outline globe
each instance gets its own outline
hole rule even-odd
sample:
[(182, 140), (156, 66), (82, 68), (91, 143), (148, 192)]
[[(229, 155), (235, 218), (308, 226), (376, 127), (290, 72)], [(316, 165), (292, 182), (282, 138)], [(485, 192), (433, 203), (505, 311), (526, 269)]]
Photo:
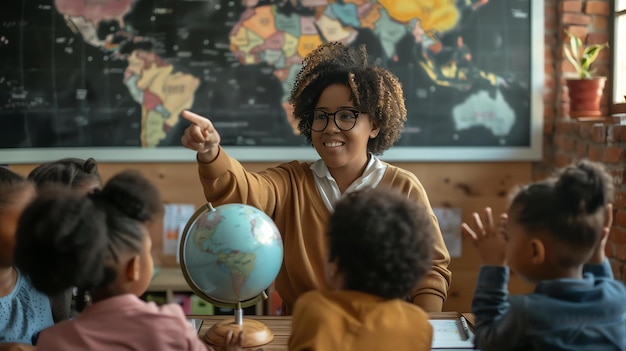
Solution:
[(259, 322), (242, 318), (242, 308), (250, 306), (267, 297), (265, 290), (272, 284), (281, 266), (283, 257), (283, 245), (281, 235), (271, 218), (255, 207), (243, 204), (227, 204), (215, 207), (209, 203), (197, 210), (187, 223), (182, 233), (179, 251), (182, 272), (191, 289), (200, 297), (216, 306), (233, 308), (235, 312), (234, 321), (220, 322), (210, 329), (205, 336), (205, 340), (213, 344), (220, 345), (224, 335), (230, 330), (245, 330), (247, 347), (262, 345), (272, 340), (273, 336), (270, 330)]

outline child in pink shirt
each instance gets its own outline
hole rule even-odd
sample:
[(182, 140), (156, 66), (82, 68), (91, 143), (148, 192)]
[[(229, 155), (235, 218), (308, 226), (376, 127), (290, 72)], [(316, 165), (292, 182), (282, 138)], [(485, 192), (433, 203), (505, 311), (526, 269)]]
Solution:
[(78, 310), (88, 305), (77, 318), (59, 323), (42, 331), (37, 344), (37, 351), (108, 350), (207, 350), (179, 306), (174, 304), (160, 307), (140, 300), (138, 296), (144, 293), (152, 277), (153, 265), (151, 254), (151, 241), (147, 225), (164, 214), (158, 189), (138, 173), (127, 171), (114, 176), (102, 189), (86, 196), (66, 188), (52, 188), (44, 190), (25, 210), (20, 220), (16, 237), (15, 258), (17, 266), (30, 276), (36, 288), (50, 295), (54, 295), (74, 286), (84, 293), (79, 299)]

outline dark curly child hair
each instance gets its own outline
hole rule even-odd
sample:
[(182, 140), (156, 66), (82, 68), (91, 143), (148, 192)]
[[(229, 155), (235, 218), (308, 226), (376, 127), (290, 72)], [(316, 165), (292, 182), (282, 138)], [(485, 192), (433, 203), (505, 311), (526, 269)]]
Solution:
[[(92, 291), (105, 287), (115, 279), (115, 267), (123, 253), (140, 253), (144, 236), (149, 234), (143, 223), (156, 218), (163, 211), (162, 202), (157, 188), (139, 173), (134, 171), (124, 171), (110, 179), (102, 190), (86, 196), (65, 187), (48, 187), (27, 207), (20, 219), (16, 236), (15, 259), (16, 265), (23, 271), (30, 276), (36, 288), (49, 295), (54, 295), (72, 287), (77, 287), (80, 293)], [(85, 306), (76, 306), (79, 311)], [(77, 302), (83, 301), (81, 295)]]
[(614, 191), (611, 177), (601, 164), (583, 160), (575, 164), (560, 169), (556, 174), (544, 181), (538, 182), (522, 188), (515, 193), (510, 205), (510, 212), (516, 213), (518, 222), (532, 235), (542, 235), (532, 233), (546, 233), (561, 244), (561, 249), (557, 252), (559, 265), (565, 268), (583, 264), (587, 261), (600, 239), (603, 227), (607, 218), (606, 206), (613, 201)]
[(294, 116), (298, 122), (298, 128), (301, 134), (305, 136), (308, 142), (312, 142), (309, 120), (324, 89), (331, 85), (339, 83), (349, 88), (351, 92), (351, 100), (357, 109), (367, 114), (378, 123), (380, 130), (378, 136), (369, 140), (367, 148), (369, 152), (376, 155), (380, 154), (391, 147), (399, 138), (407, 116), (402, 87), (397, 77), (385, 69), (369, 64), (366, 49), (364, 45), (355, 48), (336, 42), (329, 42), (321, 45), (304, 58), (303, 65), (296, 78), (289, 100), (294, 107)]
[(379, 188), (367, 188), (346, 194), (337, 204), (329, 224), (330, 262), (334, 261), (345, 278), (345, 289), (364, 292), (389, 299), (407, 297), (432, 266), (432, 253), (434, 229), (428, 211), (416, 202), (408, 199), (396, 190), (378, 187)]
[(9, 206), (12, 204), (16, 196), (24, 192), (28, 188), (33, 186), (33, 184), (25, 178), (18, 174), (4, 167), (0, 167), (0, 214)]
[(78, 188), (89, 183), (94, 182), (103, 183), (98, 170), (97, 163), (92, 157), (85, 160), (77, 158), (65, 158), (40, 164), (29, 173), (28, 178), (31, 180), (39, 187), (49, 184), (64, 184), (74, 188)]

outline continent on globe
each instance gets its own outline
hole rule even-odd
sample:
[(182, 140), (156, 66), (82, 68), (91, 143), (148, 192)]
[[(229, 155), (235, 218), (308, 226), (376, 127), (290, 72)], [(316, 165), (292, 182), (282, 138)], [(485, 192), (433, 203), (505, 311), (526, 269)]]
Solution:
[(192, 217), (193, 221), (181, 237), (181, 264), (192, 278), (191, 286), (211, 301), (234, 304), (256, 298), (272, 284), (282, 264), (283, 251), (282, 238), (274, 223), (269, 216), (252, 206), (240, 204), (227, 204), (213, 208), (209, 204), (196, 212)]

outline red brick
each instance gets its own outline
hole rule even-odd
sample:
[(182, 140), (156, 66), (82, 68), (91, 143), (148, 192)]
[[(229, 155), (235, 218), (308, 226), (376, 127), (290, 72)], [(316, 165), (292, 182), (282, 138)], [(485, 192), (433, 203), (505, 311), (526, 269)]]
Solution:
[(626, 229), (620, 228), (614, 226), (610, 229), (609, 236), (609, 241), (616, 244), (626, 244)]
[(579, 136), (583, 138), (583, 139), (590, 140), (592, 137), (592, 130), (591, 126), (587, 123), (580, 122), (576, 124), (576, 128)]
[(609, 262), (611, 266), (613, 273), (613, 274), (616, 279), (620, 279), (619, 278), (622, 273), (622, 263), (618, 261), (613, 259), (609, 259)]
[[(552, 118), (544, 118), (543, 129), (544, 134), (552, 134), (554, 131), (554, 120), (553, 122)], [(544, 107), (544, 117), (547, 117), (546, 109), (548, 108)]]
[(619, 245), (614, 244), (613, 246), (614, 256), (616, 258), (619, 260), (623, 261), (626, 260), (626, 246), (625, 244)]
[(615, 214), (614, 219), (614, 226), (620, 226), (618, 227), (626, 228), (626, 210), (624, 209), (618, 209)]
[(592, 22), (591, 24), (594, 29), (600, 31), (604, 31), (608, 30), (608, 18), (603, 16), (593, 16), (592, 18)]
[(579, 13), (576, 14), (572, 13), (565, 13), (561, 16), (561, 20), (563, 24), (570, 25), (589, 25), (591, 22), (591, 17), (587, 15)]
[[(588, 33), (588, 26), (586, 25), (582, 26), (576, 25), (570, 25), (572, 26), (567, 26), (567, 31), (576, 36), (580, 38), (584, 43)], [(569, 38), (565, 32), (564, 30), (561, 36), (561, 37), (564, 43), (568, 43)]]
[(609, 125), (607, 129), (607, 142), (610, 143), (616, 143), (620, 141), (622, 135), (626, 135), (626, 125)]
[(613, 184), (617, 187), (621, 186), (623, 184), (624, 178), (624, 170), (622, 169), (612, 169), (607, 172), (611, 175), (613, 182)]
[(577, 142), (576, 138), (572, 137), (573, 136), (569, 136), (565, 138), (565, 141), (563, 147), (563, 151), (570, 152), (575, 152), (576, 142)]
[(610, 13), (609, 1), (587, 1), (585, 5), (585, 9), (584, 12), (588, 14), (608, 16)]
[(607, 129), (605, 125), (599, 123), (595, 123), (591, 128), (591, 138), (593, 142), (598, 143), (605, 143), (607, 135)]
[(607, 146), (604, 150), (603, 157), (602, 161), (608, 163), (619, 163), (622, 161), (624, 153), (622, 147), (618, 146)]
[(587, 157), (588, 152), (587, 151), (588, 147), (588, 143), (580, 141), (576, 143), (576, 153), (579, 158), (583, 158)]
[(603, 146), (594, 145), (590, 145), (587, 152), (587, 157), (592, 161), (599, 162), (602, 158), (603, 150)]
[[(609, 37), (608, 33), (589, 33), (587, 36), (585, 43), (588, 45), (600, 44), (604, 44), (609, 42)], [(609, 51), (607, 50), (602, 50), (605, 51)]]
[(559, 133), (569, 133), (573, 130), (574, 122), (573, 124), (571, 120), (561, 120), (556, 123), (556, 132)]
[(559, 4), (559, 11), (562, 12), (574, 12), (578, 13), (582, 12), (582, 0), (577, 0), (579, 1), (561, 1)]
[(615, 194), (613, 202), (614, 208), (619, 209), (626, 209), (626, 192), (620, 191), (616, 191)]
[(556, 167), (560, 167), (558, 168), (564, 167), (572, 163), (572, 157), (564, 153), (557, 153), (555, 160)]

